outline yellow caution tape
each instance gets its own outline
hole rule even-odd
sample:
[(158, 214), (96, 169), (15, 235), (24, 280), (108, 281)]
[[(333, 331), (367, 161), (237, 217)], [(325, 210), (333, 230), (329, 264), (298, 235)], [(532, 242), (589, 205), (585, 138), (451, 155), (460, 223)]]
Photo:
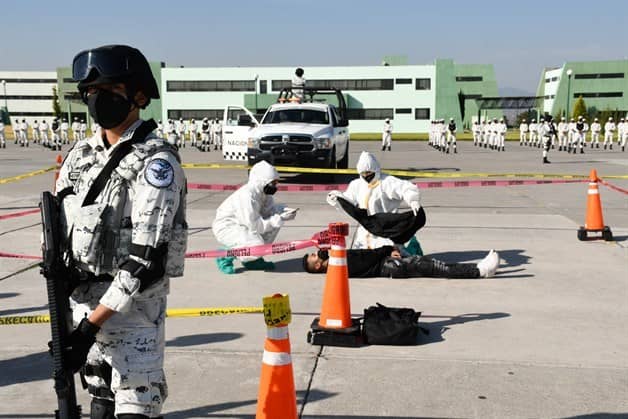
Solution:
[(0, 179), (0, 184), (4, 184), (21, 180), (26, 178), (35, 176), (49, 172), (54, 170), (57, 168), (53, 166), (47, 168), (12, 177)]
[[(439, 172), (392, 170), (383, 169), (382, 172), (390, 175), (415, 178), (467, 178), (471, 177), (492, 178), (544, 178), (577, 179), (588, 178), (590, 175), (566, 174), (536, 173), (487, 173), (449, 172), (447, 173)], [(306, 173), (329, 174), (344, 174), (357, 175), (356, 169), (333, 169), (296, 167), (276, 166), (277, 171), (287, 173)], [(249, 165), (213, 164), (193, 163), (195, 164), (183, 164), (182, 168), (199, 169), (250, 169)], [(628, 175), (608, 175), (602, 177), (605, 179), (628, 179)]]
[(272, 296), (263, 297), (263, 310), (265, 323), (269, 327), (285, 326), (291, 322), (291, 311), (289, 298), (289, 294), (276, 294)]
[(168, 309), (166, 313), (167, 317), (200, 317), (235, 314), (252, 313), (262, 313), (262, 307), (209, 307), (205, 308), (183, 308)]
[[(166, 313), (166, 317), (201, 317), (233, 314), (254, 313), (263, 313), (263, 307), (207, 307), (205, 308), (182, 308), (168, 309)], [(10, 325), (33, 324), (50, 323), (50, 315), (44, 315), (20, 316), (10, 316), (0, 317), (0, 325)]]

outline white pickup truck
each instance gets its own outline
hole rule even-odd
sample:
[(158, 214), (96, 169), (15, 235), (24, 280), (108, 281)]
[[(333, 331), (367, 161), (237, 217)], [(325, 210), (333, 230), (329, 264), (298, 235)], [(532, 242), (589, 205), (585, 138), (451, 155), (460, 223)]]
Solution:
[[(348, 168), (349, 144), (350, 139), (344, 101), (340, 92), (336, 91), (340, 104), (339, 108), (332, 104), (310, 102), (298, 103), (287, 101), (270, 105), (260, 123), (247, 109), (230, 106), (225, 111), (223, 126), (223, 156), (227, 159), (244, 159), (243, 153), (250, 166), (264, 159), (273, 165), (333, 168)], [(310, 100), (317, 92), (305, 92), (310, 93)]]

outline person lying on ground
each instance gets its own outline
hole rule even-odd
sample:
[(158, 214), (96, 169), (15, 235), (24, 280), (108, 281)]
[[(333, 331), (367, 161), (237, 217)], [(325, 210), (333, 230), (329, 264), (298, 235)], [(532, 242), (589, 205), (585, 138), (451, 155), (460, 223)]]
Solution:
[[(425, 256), (418, 256), (402, 257), (400, 250), (393, 246), (384, 246), (374, 249), (347, 249), (347, 263), (349, 278), (383, 277), (394, 278), (435, 277), (444, 278), (485, 278), (492, 277), (496, 272), (499, 265), (499, 254), (491, 249), (486, 257), (476, 264), (470, 263), (448, 263)], [(305, 254), (302, 260), (304, 270), (309, 273), (326, 273), (329, 261), (328, 251), (320, 249), (317, 253)]]

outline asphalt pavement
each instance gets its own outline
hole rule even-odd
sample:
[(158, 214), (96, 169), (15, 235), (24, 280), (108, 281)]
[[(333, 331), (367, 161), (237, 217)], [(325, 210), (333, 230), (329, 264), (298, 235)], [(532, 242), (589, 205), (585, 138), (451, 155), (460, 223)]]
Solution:
[[(578, 241), (576, 231), (584, 223), (588, 183), (549, 183), (511, 186), (429, 187), (421, 189), (421, 201), (427, 215), (427, 225), (417, 235), (425, 253), (448, 262), (478, 262), (492, 247), (500, 253), (502, 263), (495, 278), (470, 280), (420, 279), (350, 279), (351, 311), (356, 317), (376, 302), (395, 307), (410, 307), (422, 312), (420, 324), (430, 332), (409, 347), (371, 346), (348, 348), (311, 346), (305, 339), (313, 318), (319, 314), (325, 276), (302, 273), (300, 260), (305, 250), (267, 258), (277, 263), (275, 272), (242, 271), (230, 276), (220, 273), (212, 259), (188, 259), (184, 277), (172, 280), (169, 308), (261, 306), (263, 296), (279, 292), (289, 294), (293, 313), (290, 334), (298, 408), (302, 418), (628, 418), (628, 195), (600, 185), (605, 224), (612, 228), (614, 241)], [(166, 418), (253, 418), (255, 411), (266, 327), (261, 313), (168, 318), (165, 368), (170, 389), (164, 412)], [(628, 153), (585, 149), (585, 154), (550, 153), (550, 165), (541, 164), (541, 150), (508, 142), (505, 153), (476, 148), (470, 142), (459, 142), (458, 154), (442, 154), (422, 142), (393, 142), (392, 152), (380, 152), (378, 142), (352, 142), (349, 167), (354, 167), (361, 150), (373, 151), (385, 169), (433, 172), (444, 178), (413, 179), (417, 181), (477, 180), (490, 178), (481, 174), (500, 174), (489, 179), (565, 179), (565, 175), (587, 176), (592, 168), (601, 176), (625, 176), (607, 181), (628, 190)], [(0, 418), (52, 418), (56, 403), (46, 344), (50, 336), (49, 324), (0, 325)], [(54, 165), (57, 153), (34, 146), (27, 150), (10, 143), (0, 154), (0, 252), (37, 255), (41, 225), (37, 214), (2, 219), (3, 215), (36, 209), (40, 191), (52, 188), (53, 171), (3, 183), (2, 180)], [(0, 317), (47, 314), (45, 284), (32, 259), (0, 258)], [(295, 220), (286, 223), (277, 241), (305, 240), (332, 222), (350, 222), (350, 242), (356, 224), (325, 202), (325, 191), (277, 193), (276, 200), (301, 209)], [(210, 227), (217, 207), (231, 192), (194, 189), (188, 195), (189, 251), (219, 248)], [(246, 181), (247, 170), (222, 167), (217, 169), (186, 169), (189, 183), (240, 184)], [(282, 184), (347, 183), (353, 175), (283, 174)], [(181, 151), (184, 163), (225, 163), (217, 152), (204, 153), (187, 148)], [(87, 411), (90, 402), (85, 391), (79, 390), (79, 400)]]

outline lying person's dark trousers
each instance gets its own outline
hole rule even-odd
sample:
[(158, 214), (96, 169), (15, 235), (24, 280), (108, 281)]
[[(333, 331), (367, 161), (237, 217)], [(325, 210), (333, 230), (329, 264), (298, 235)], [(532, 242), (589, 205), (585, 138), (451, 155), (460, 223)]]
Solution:
[(480, 278), (480, 272), (476, 264), (466, 263), (446, 263), (429, 257), (421, 256), (411, 256), (399, 259), (400, 258), (387, 257), (382, 265), (381, 269), (380, 276), (384, 277), (401, 278), (424, 277), (459, 278)]

